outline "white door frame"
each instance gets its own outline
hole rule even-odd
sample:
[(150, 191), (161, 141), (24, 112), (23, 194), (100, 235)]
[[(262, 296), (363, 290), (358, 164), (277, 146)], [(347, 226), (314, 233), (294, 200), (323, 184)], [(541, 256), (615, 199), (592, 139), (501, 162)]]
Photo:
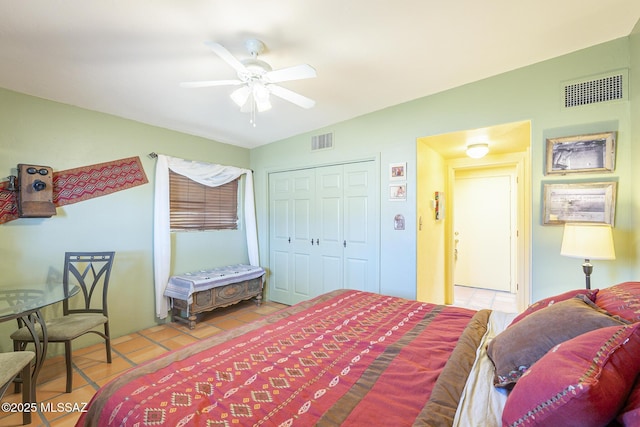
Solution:
[[(502, 155), (488, 156), (480, 160), (467, 158), (453, 159), (447, 162), (447, 189), (446, 208), (447, 212), (453, 212), (455, 175), (457, 170), (469, 169), (483, 167), (515, 166), (516, 170), (518, 191), (517, 210), (517, 224), (518, 232), (516, 248), (517, 290), (517, 302), (519, 311), (524, 310), (530, 303), (531, 293), (530, 289), (531, 277), (530, 265), (531, 219), (531, 186), (529, 166), (530, 162), (530, 154), (528, 149), (526, 152), (514, 153)], [(453, 221), (448, 221), (445, 225), (445, 251), (446, 255), (445, 280), (445, 288), (446, 303), (453, 303), (454, 273), (454, 253), (455, 245), (454, 226)]]

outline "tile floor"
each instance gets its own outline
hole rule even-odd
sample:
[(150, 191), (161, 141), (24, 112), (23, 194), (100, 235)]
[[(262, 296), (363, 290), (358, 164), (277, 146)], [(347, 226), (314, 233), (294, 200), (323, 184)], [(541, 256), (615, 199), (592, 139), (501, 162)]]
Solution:
[[(73, 354), (74, 372), (72, 393), (64, 393), (66, 375), (63, 355), (47, 359), (39, 375), (37, 385), (37, 400), (47, 408), (56, 408), (61, 404), (63, 410), (69, 405), (72, 409), (74, 404), (89, 401), (97, 389), (126, 370), (170, 350), (195, 342), (201, 339), (252, 321), (286, 307), (285, 305), (272, 302), (265, 302), (259, 307), (252, 301), (244, 301), (233, 306), (218, 309), (203, 316), (194, 329), (190, 330), (187, 325), (175, 323), (163, 324), (123, 336), (112, 340), (112, 364), (106, 364), (104, 345), (98, 344), (75, 350)], [(32, 414), (31, 426), (65, 427), (74, 426), (81, 413), (75, 412), (42, 411)], [(22, 413), (9, 414), (0, 411), (0, 426), (5, 427), (22, 425)], [(12, 386), (0, 401), (14, 403), (21, 402), (21, 394), (14, 394)]]
[(478, 288), (455, 285), (454, 290), (454, 305), (477, 310), (484, 308), (496, 310), (509, 313), (513, 313), (518, 312), (517, 307), (516, 295), (511, 293)]

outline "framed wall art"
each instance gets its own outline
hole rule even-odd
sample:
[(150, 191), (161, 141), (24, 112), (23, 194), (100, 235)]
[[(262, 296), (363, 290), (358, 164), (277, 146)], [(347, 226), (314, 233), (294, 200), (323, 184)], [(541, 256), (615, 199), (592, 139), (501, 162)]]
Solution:
[(544, 183), (543, 224), (563, 224), (567, 222), (583, 222), (602, 223), (614, 225), (617, 182), (572, 183)]
[(390, 184), (389, 189), (390, 187), (389, 201), (406, 201), (406, 182), (402, 182), (404, 183)]
[(615, 157), (616, 135), (615, 131), (602, 133), (556, 138), (550, 138), (546, 140), (546, 174), (564, 174), (584, 172), (613, 172), (615, 165)]
[(392, 180), (406, 180), (406, 162), (402, 162), (404, 163), (390, 163), (390, 174), (389, 179)]

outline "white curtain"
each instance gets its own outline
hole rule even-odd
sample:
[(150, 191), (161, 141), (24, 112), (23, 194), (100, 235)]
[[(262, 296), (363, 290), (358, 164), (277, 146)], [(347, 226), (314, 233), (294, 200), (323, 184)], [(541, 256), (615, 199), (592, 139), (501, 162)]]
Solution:
[(170, 265), (171, 257), (169, 209), (169, 169), (176, 173), (183, 175), (201, 184), (212, 187), (223, 185), (245, 174), (244, 214), (249, 261), (251, 265), (259, 266), (258, 248), (252, 171), (231, 166), (226, 166), (187, 160), (158, 154), (156, 166), (154, 212), (154, 277), (156, 301), (156, 314), (161, 319), (167, 317), (169, 306), (168, 300), (164, 295), (164, 291), (170, 277)]

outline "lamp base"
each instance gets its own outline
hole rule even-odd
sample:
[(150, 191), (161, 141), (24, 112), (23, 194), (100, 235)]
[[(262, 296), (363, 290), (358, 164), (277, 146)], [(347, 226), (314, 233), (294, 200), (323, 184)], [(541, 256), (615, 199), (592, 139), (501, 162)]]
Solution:
[(586, 285), (586, 289), (591, 289), (590, 277), (593, 270), (593, 265), (591, 264), (589, 259), (585, 259), (585, 261), (582, 265), (584, 274), (585, 274)]

